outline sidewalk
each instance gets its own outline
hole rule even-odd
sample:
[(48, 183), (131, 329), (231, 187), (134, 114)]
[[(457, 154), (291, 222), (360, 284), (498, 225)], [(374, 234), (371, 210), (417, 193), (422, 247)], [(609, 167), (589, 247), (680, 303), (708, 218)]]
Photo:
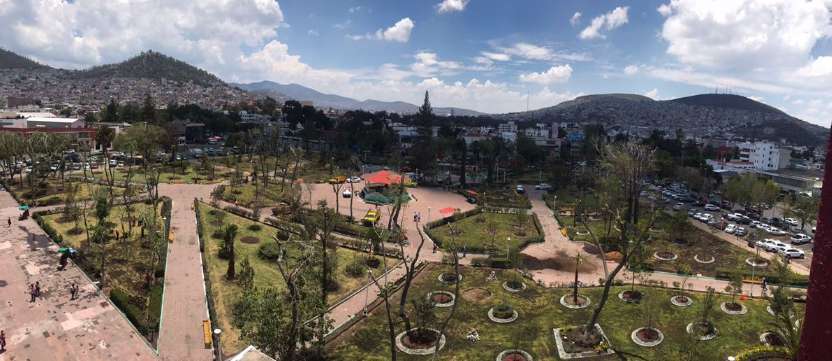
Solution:
[(203, 321), (208, 319), (207, 303), (202, 272), (201, 256), (196, 228), (195, 212), (192, 210), (194, 198), (208, 198), (214, 185), (160, 184), (160, 193), (173, 199), (171, 230), (176, 239), (168, 247), (166, 266), (164, 298), (159, 340), (159, 352), (162, 360), (178, 361), (183, 360), (193, 361), (213, 359), (212, 348), (205, 348), (203, 337)]
[[(19, 213), (15, 202), (7, 192), (0, 192), (0, 217), (3, 221), (0, 231), (3, 235), (0, 242), (0, 299), (4, 304), (0, 309), (0, 327), (6, 334), (8, 351), (0, 355), (1, 360), (156, 360), (157, 356), (142, 336), (136, 332), (127, 319), (102, 296), (81, 270), (71, 262), (64, 271), (58, 271), (58, 246), (51, 241), (31, 218), (20, 222), (16, 220)], [(28, 285), (40, 281), (43, 296), (34, 303), (29, 302)], [(70, 301), (68, 286), (76, 281), (80, 289), (78, 299)], [(9, 216), (14, 222), (9, 229), (5, 223)]]

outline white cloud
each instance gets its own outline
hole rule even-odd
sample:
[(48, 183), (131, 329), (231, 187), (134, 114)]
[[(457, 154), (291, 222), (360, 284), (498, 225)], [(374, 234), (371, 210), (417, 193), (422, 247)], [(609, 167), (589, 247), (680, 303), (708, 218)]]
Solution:
[(389, 41), (405, 43), (408, 42), (412, 31), (415, 26), (414, 22), (409, 17), (405, 17), (386, 29), (379, 29), (373, 34), (368, 33), (364, 35), (347, 35), (347, 37), (353, 40), (359, 40), (372, 39)]
[(510, 54), (489, 52), (484, 51), (480, 53), (485, 57), (491, 60), (496, 61), (509, 61), (511, 58)]
[(586, 40), (591, 39), (605, 38), (605, 36), (602, 32), (602, 30), (610, 31), (623, 25), (628, 23), (628, 11), (629, 7), (625, 6), (626, 7), (618, 7), (607, 13), (594, 18), (588, 27), (587, 27), (579, 34), (579, 38)]
[(636, 65), (629, 65), (624, 68), (624, 73), (629, 76), (629, 75), (633, 75), (639, 72), (639, 67)]
[(317, 31), (313, 29), (311, 29), (307, 31), (307, 35), (311, 37), (316, 37), (320, 36), (320, 33)]
[(444, 75), (454, 74), (454, 72), (464, 67), (461, 63), (453, 61), (441, 61), (436, 53), (426, 51), (422, 51), (414, 55), (416, 62), (411, 64), (410, 68), (414, 75), (421, 77), (431, 77), (440, 73)]
[(796, 74), (802, 77), (827, 77), (832, 75), (832, 56), (819, 56), (806, 65), (802, 67), (797, 70)]
[(528, 82), (542, 84), (546, 85), (556, 83), (562, 83), (566, 82), (570, 79), (573, 69), (568, 63), (567, 65), (553, 66), (545, 72), (534, 72), (521, 74), (519, 78), (521, 82)]
[(831, 34), (829, 2), (825, 0), (799, 0), (735, 1), (673, 0), (658, 9), (666, 18), (660, 34), (668, 44), (667, 52), (683, 63), (722, 69), (768, 69), (804, 65), (817, 40)]
[(69, 1), (55, 0), (0, 2), (0, 45), (52, 65), (76, 68), (97, 64), (121, 61), (147, 49), (159, 51), (213, 71), (225, 70), (245, 49), (258, 48), (277, 35), (276, 31), (283, 24), (283, 15), (277, 2), (268, 0), (214, 1), (130, 1), (84, 0)]
[(518, 42), (509, 47), (496, 47), (501, 53), (529, 60), (540, 61), (551, 61), (555, 60), (574, 61), (588, 61), (592, 60), (590, 55), (583, 53), (561, 52), (555, 51), (548, 47), (542, 46), (524, 42)]
[(672, 12), (672, 9), (670, 5), (668, 4), (661, 4), (657, 9), (657, 10), (661, 15), (665, 17), (669, 16)]
[(356, 6), (348, 8), (348, 12), (350, 13), (354, 13), (359, 12), (362, 8), (362, 6)]
[(438, 13), (447, 13), (454, 12), (463, 11), (469, 2), (469, 0), (443, 0), (442, 2), (436, 5), (436, 9)]
[(570, 19), (570, 24), (573, 26), (575, 26), (579, 24), (581, 20), (582, 14), (581, 12), (575, 12), (571, 18)]
[(775, 93), (785, 93), (793, 90), (788, 87), (776, 83), (760, 81), (723, 75), (717, 75), (688, 69), (660, 68), (650, 68), (648, 74), (656, 78), (700, 86), (709, 89), (718, 88), (739, 89)]
[(658, 95), (658, 90), (657, 88), (653, 88), (653, 89), (644, 93), (643, 95), (655, 100), (659, 100)]

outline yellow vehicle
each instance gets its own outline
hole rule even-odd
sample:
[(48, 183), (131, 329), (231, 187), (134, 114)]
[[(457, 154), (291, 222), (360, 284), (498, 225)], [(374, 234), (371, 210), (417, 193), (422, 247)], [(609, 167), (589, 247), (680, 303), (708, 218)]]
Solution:
[(367, 226), (371, 226), (378, 222), (380, 218), (378, 210), (369, 210), (366, 214), (362, 220), (362, 223)]
[(341, 184), (346, 182), (346, 176), (334, 176), (328, 180), (328, 183), (333, 184)]

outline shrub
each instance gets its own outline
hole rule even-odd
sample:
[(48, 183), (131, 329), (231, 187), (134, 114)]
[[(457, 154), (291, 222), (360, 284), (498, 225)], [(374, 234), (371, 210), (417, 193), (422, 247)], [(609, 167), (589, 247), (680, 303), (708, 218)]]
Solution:
[(252, 224), (247, 227), (249, 231), (255, 232), (260, 231), (262, 228), (263, 227), (259, 224), (253, 223), (255, 224)]
[(355, 278), (362, 277), (365, 273), (365, 265), (358, 261), (353, 261), (345, 267), (345, 271), (348, 276)]
[(280, 256), (281, 250), (279, 246), (276, 242), (267, 242), (260, 246), (258, 252), (258, 256), (263, 259), (271, 261), (276, 261)]
[(367, 258), (365, 263), (366, 263), (367, 266), (373, 268), (377, 268), (379, 267), (381, 262), (379, 258), (372, 256)]
[(502, 319), (508, 319), (512, 317), (514, 312), (513, 308), (509, 305), (505, 304), (501, 304), (496, 306), (493, 308), (493, 313), (494, 317)]

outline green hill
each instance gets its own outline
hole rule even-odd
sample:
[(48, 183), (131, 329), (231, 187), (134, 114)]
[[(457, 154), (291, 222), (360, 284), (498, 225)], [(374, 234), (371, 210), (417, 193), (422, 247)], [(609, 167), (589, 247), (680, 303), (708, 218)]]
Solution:
[(79, 78), (142, 78), (159, 80), (164, 79), (179, 82), (191, 82), (204, 86), (211, 86), (224, 85), (225, 83), (212, 74), (182, 61), (154, 51), (147, 51), (123, 62), (98, 66), (77, 72), (73, 75)]
[(13, 52), (0, 48), (0, 69), (30, 69), (28, 70), (45, 69), (49, 67), (38, 63), (32, 60), (25, 57), (19, 55)]

